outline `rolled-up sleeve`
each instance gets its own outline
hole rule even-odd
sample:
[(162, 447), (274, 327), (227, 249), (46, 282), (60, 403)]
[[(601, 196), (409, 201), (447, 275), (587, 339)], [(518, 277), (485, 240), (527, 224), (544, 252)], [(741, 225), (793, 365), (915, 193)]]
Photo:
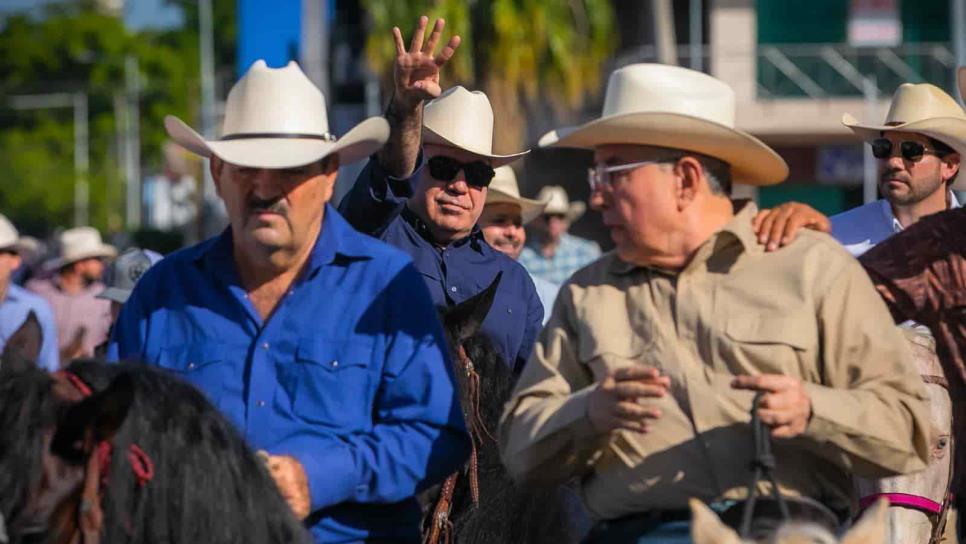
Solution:
[(596, 386), (588, 370), (578, 362), (575, 333), (571, 324), (573, 302), (565, 286), (547, 325), (539, 336), (530, 359), (524, 368), (501, 419), (499, 441), (502, 460), (513, 477), (519, 480), (546, 483), (564, 482), (584, 469), (602, 444), (602, 435), (594, 429), (588, 417), (588, 396)]
[(413, 193), (413, 182), (418, 174), (422, 163), (422, 153), (420, 153), (414, 173), (408, 178), (397, 178), (386, 173), (375, 156), (371, 157), (350, 190), (339, 203), (338, 212), (357, 230), (375, 237), (380, 237), (387, 226), (399, 215), (406, 201)]
[(440, 481), (463, 465), (469, 456), (470, 444), (441, 326), (422, 280), (412, 265), (407, 264), (388, 288), (386, 298), (393, 301), (387, 320), (388, 339), (383, 370), (374, 405), (372, 431), (340, 435), (326, 434), (322, 428), (312, 427), (278, 445), (276, 453), (291, 454), (301, 461), (308, 477), (313, 511), (342, 502), (388, 503), (403, 500)]
[(927, 393), (915, 365), (908, 342), (890, 318), (889, 313), (860, 265), (855, 260), (842, 258), (840, 263), (825, 261), (823, 279), (815, 284), (823, 365), (821, 384), (805, 383), (814, 411), (805, 434), (824, 446), (819, 451), (838, 463), (851, 468), (852, 472), (862, 477), (880, 477), (924, 469), (929, 455), (929, 413)]

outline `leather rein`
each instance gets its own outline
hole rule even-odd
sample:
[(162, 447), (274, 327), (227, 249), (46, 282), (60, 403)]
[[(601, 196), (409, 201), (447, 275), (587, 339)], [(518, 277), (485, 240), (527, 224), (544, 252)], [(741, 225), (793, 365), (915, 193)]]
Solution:
[[(496, 440), (486, 427), (480, 412), (480, 378), (472, 361), (468, 356), (463, 345), (460, 345), (457, 352), (458, 363), (466, 379), (468, 401), (464, 407), (464, 415), (469, 427), (471, 438), (471, 456), (464, 469), (469, 480), (470, 494), (473, 505), (479, 505), (478, 454), (478, 448), (482, 446), (485, 437)], [(461, 471), (457, 471), (450, 475), (443, 484), (430, 519), (430, 526), (423, 539), (423, 544), (452, 544), (454, 527), (450, 517), (453, 496)]]
[[(954, 474), (955, 448), (955, 438), (950, 435), (949, 466), (949, 476), (942, 502), (938, 502), (923, 496), (904, 493), (878, 493), (859, 498), (859, 512), (862, 512), (881, 498), (887, 499), (890, 505), (921, 511), (933, 520), (933, 529), (928, 544), (939, 544), (942, 539), (947, 519), (947, 515), (953, 499), (952, 488)], [(949, 384), (946, 378), (940, 375), (924, 374), (920, 376), (924, 383), (937, 385), (949, 391)]]

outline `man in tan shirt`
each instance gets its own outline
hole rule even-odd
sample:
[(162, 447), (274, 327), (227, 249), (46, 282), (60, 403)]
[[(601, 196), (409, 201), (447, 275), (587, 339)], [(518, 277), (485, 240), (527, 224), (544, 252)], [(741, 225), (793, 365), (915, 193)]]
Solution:
[(608, 85), (603, 118), (578, 128), (559, 130), (544, 136), (540, 145), (594, 148), (597, 165), (591, 174), (592, 205), (600, 211), (618, 249), (580, 271), (562, 288), (554, 312), (540, 336), (502, 420), (499, 437), (503, 459), (511, 473), (523, 481), (557, 483), (577, 478), (585, 505), (600, 522), (592, 538), (602, 542), (688, 542), (687, 523), (671, 513), (684, 509), (690, 496), (710, 502), (744, 499), (754, 452), (749, 413), (755, 391), (764, 392), (758, 413), (771, 430), (778, 465), (776, 475), (782, 493), (814, 499), (841, 513), (850, 507), (851, 474), (876, 477), (921, 470), (928, 455), (928, 423), (925, 391), (906, 344), (861, 267), (831, 237), (804, 231), (793, 244), (772, 253), (765, 252), (752, 228), (753, 203), (736, 210), (728, 196), (731, 180), (760, 185), (781, 182), (788, 167), (770, 148), (734, 128), (734, 93), (724, 83), (699, 72), (664, 65), (632, 65), (614, 72)]

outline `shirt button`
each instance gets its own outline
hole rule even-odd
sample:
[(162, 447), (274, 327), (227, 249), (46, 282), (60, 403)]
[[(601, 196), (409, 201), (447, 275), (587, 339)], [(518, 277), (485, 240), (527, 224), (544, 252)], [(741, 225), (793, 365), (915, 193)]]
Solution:
[(194, 369), (196, 366), (196, 364), (192, 362), (188, 364), (188, 369)]
[(455, 293), (457, 291), (457, 287), (456, 286), (452, 286), (450, 291)]
[(512, 310), (511, 308), (507, 308), (507, 312), (508, 314), (512, 314)]
[(331, 365), (333, 368), (337, 368), (339, 366), (339, 362), (337, 360), (333, 360), (331, 363)]
[(262, 348), (268, 350), (270, 346), (269, 343), (266, 342), (262, 344)]
[(262, 400), (260, 400), (256, 402), (259, 407), (265, 407), (266, 403), (266, 402)]

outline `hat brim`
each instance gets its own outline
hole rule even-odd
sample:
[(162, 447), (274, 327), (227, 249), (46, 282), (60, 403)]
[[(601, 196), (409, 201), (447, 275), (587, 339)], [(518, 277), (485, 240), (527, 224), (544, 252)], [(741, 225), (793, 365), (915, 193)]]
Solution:
[(521, 210), (521, 216), (523, 224), (529, 223), (534, 219), (543, 213), (547, 203), (536, 200), (513, 196), (497, 189), (489, 188), (488, 190), (485, 204), (509, 203), (520, 206)]
[(379, 150), (389, 138), (389, 124), (383, 117), (374, 117), (364, 120), (336, 141), (329, 142), (316, 139), (298, 138), (248, 138), (208, 141), (176, 116), (165, 116), (165, 127), (169, 136), (176, 142), (197, 155), (208, 158), (214, 155), (229, 163), (252, 168), (281, 169), (301, 166), (318, 161), (327, 156), (337, 154), (342, 165), (349, 164), (365, 158)]
[(565, 147), (591, 149), (602, 145), (623, 144), (653, 146), (695, 152), (719, 159), (730, 165), (733, 181), (750, 185), (763, 186), (776, 184), (785, 180), (789, 172), (787, 164), (774, 150), (756, 138), (742, 131), (701, 118), (681, 114), (654, 112), (636, 112), (605, 117), (579, 126), (556, 129), (545, 134), (539, 141), (540, 147)]
[(122, 304), (125, 304), (130, 297), (131, 291), (120, 289), (113, 287), (108, 287), (96, 296), (96, 298), (101, 299), (108, 300)]
[[(855, 134), (865, 141), (871, 141), (880, 137), (883, 132), (891, 131), (921, 134), (942, 142), (950, 147), (960, 155), (962, 160), (966, 160), (966, 119), (947, 117), (932, 118), (896, 125), (869, 125), (863, 124), (850, 114), (846, 113), (841, 117), (841, 122)], [(960, 173), (950, 188), (957, 191), (966, 190), (966, 173)]]
[(102, 244), (99, 248), (92, 250), (78, 253), (69, 257), (59, 257), (46, 261), (41, 267), (46, 271), (53, 271), (82, 260), (92, 258), (112, 258), (117, 256), (117, 251), (113, 246), (106, 244)]
[(458, 143), (439, 134), (428, 127), (424, 126), (422, 129), (422, 137), (423, 143), (442, 145), (457, 148), (490, 162), (491, 166), (495, 168), (509, 164), (529, 153), (529, 150), (507, 155), (501, 155), (486, 153), (481, 150), (468, 148)]

